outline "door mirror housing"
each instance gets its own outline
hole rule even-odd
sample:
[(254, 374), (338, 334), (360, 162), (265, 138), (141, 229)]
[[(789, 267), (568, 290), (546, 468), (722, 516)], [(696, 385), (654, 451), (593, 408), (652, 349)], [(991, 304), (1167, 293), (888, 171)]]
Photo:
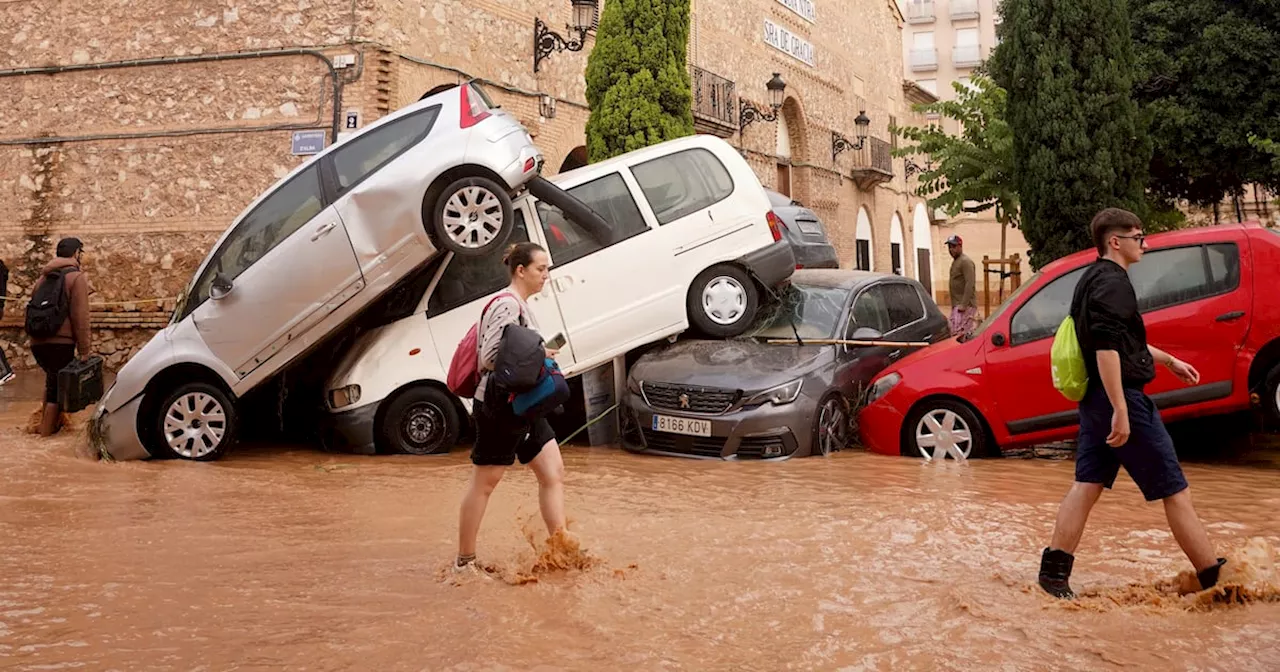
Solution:
[(210, 289), (210, 297), (214, 300), (220, 300), (229, 295), (233, 288), (233, 283), (222, 274), (219, 273), (214, 276)]
[(884, 339), (883, 333), (873, 328), (867, 327), (859, 327), (854, 331), (850, 340), (863, 341), (876, 341)]
[(1004, 334), (998, 332), (993, 334), (991, 340), (992, 344), (998, 347), (1003, 347), (1006, 343), (1006, 338)]

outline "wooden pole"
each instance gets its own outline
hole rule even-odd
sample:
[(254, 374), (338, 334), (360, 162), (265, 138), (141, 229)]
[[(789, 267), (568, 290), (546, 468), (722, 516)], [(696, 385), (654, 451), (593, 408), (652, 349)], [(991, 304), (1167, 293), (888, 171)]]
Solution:
[[(875, 341), (871, 340), (829, 339), (803, 339), (803, 344), (824, 345), (845, 345), (875, 347), (927, 347), (933, 344), (928, 342)], [(794, 339), (768, 339), (767, 344), (790, 345), (798, 344)]]

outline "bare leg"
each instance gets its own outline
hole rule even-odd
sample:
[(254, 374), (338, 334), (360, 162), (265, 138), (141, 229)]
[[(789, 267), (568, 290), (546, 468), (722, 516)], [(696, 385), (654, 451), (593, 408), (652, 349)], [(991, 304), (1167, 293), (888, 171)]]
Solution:
[(61, 412), (58, 404), (44, 403), (43, 410), (39, 430), (40, 436), (44, 437), (48, 437), (54, 434), (58, 431), (61, 418)]
[(1178, 543), (1198, 572), (1217, 564), (1217, 557), (1205, 529), (1194, 508), (1190, 494), (1191, 489), (1187, 488), (1163, 500), (1166, 514), (1170, 527)]
[(1075, 482), (1060, 506), (1050, 548), (1064, 551), (1070, 554), (1074, 554), (1083, 534), (1084, 528), (1091, 510), (1104, 490), (1103, 484)]
[(540, 509), (549, 534), (553, 534), (566, 526), (564, 507), (564, 463), (557, 443), (554, 439), (545, 444), (538, 456), (529, 464), (539, 483), (539, 499)]
[(477, 537), (490, 496), (502, 478), (506, 470), (506, 466), (475, 466), (470, 486), (462, 501), (459, 524), (459, 558), (474, 557), (476, 551)]

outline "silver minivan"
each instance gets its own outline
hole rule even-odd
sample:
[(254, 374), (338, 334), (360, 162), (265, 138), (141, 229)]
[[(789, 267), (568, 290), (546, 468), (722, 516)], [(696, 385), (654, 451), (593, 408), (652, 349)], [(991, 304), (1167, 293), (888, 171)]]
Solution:
[(171, 455), (194, 460), (215, 460), (234, 439), (237, 400), (315, 347), (407, 275), (445, 250), (461, 257), (486, 256), (504, 246), (514, 225), (513, 201), (539, 173), (544, 159), (516, 118), (497, 108), (477, 85), (469, 82), (430, 91), (421, 100), (381, 119), (303, 163), (251, 203), (216, 242), (181, 295), (170, 322), (123, 367), (97, 407), (89, 431), (97, 449), (118, 460)]

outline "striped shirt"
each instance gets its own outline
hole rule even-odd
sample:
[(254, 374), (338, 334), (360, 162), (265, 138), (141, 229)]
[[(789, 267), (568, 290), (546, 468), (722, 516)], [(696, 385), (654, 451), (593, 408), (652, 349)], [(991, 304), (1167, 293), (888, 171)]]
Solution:
[(517, 323), (539, 332), (540, 330), (535, 317), (526, 302), (522, 300), (512, 287), (508, 287), (483, 315), (478, 329), (480, 381), (474, 398), (483, 402), (485, 389), (494, 367), (505, 327), (510, 324)]

